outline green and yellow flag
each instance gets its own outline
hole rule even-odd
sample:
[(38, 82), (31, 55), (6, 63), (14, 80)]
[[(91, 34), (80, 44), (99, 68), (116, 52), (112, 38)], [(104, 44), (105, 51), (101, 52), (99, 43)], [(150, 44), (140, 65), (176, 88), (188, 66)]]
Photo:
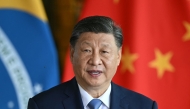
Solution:
[(40, 0), (0, 0), (0, 76), (0, 109), (26, 109), (27, 107), (28, 99), (36, 94), (40, 93), (40, 92), (48, 89), (59, 83), (59, 76), (57, 54), (52, 37), (47, 20), (43, 6)]

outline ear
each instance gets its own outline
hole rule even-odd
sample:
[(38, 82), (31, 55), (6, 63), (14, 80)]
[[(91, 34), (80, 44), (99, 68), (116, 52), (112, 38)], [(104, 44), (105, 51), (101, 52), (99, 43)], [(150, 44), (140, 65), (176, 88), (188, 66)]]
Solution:
[(74, 46), (73, 48), (70, 44), (70, 57), (71, 63), (73, 63), (73, 59), (74, 51)]
[(117, 65), (119, 66), (121, 60), (122, 54), (122, 48), (121, 46), (118, 50), (118, 58)]

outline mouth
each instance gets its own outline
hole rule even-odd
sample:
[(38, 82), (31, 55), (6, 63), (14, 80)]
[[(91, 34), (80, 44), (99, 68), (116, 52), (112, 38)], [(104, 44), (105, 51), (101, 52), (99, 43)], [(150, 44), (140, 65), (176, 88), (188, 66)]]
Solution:
[(90, 71), (86, 71), (93, 77), (97, 77), (101, 75), (102, 71), (98, 70), (88, 70)]

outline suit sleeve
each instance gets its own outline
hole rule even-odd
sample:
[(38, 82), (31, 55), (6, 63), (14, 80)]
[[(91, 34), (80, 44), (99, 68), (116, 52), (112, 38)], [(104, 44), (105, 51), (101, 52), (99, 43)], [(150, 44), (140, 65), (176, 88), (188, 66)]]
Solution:
[(28, 102), (28, 106), (27, 109), (39, 109), (36, 104), (34, 100), (31, 98), (30, 98)]
[(152, 109), (158, 109), (158, 106), (156, 102), (154, 100)]

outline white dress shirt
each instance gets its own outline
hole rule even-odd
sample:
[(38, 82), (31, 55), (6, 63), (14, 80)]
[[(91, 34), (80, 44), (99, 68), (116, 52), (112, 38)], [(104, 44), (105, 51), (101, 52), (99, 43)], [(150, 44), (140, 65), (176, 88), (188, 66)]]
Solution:
[[(111, 87), (111, 83), (108, 88), (104, 94), (97, 99), (99, 99), (103, 102), (102, 103), (100, 107), (98, 108), (101, 109), (109, 109), (110, 107), (110, 99)], [(90, 95), (78, 84), (79, 90), (81, 95), (84, 108), (85, 109), (89, 109), (89, 107), (87, 106), (89, 102), (93, 99), (95, 99)]]

